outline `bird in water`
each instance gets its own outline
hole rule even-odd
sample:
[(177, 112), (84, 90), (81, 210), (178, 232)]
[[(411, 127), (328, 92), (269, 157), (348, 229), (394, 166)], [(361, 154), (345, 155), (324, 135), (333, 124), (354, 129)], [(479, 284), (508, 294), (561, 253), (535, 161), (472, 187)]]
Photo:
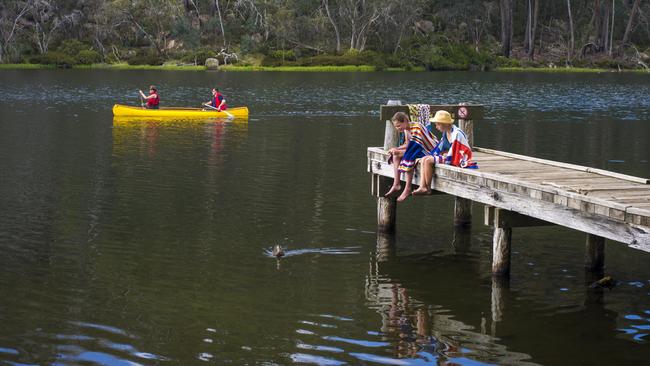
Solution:
[(273, 256), (279, 259), (285, 255), (285, 252), (281, 245), (277, 244), (273, 246), (272, 254)]
[(607, 288), (611, 290), (612, 288), (616, 286), (618, 282), (610, 276), (606, 276), (600, 279), (601, 280), (596, 281), (590, 285), (590, 288)]

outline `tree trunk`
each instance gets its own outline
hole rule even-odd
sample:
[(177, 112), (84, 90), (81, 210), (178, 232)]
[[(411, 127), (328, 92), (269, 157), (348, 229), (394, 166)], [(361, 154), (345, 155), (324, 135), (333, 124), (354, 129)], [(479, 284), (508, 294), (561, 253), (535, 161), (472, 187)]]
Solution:
[(567, 0), (567, 6), (569, 22), (570, 38), (570, 40), (567, 53), (567, 64), (570, 64), (572, 62), (573, 52), (575, 48), (574, 28), (571, 7), (571, 1)]
[(329, 20), (332, 25), (334, 29), (336, 40), (336, 53), (340, 53), (341, 47), (341, 42), (340, 33), (338, 27), (331, 14), (329, 7), (329, 1), (327, 0), (322, 0), (324, 6)]
[(223, 47), (226, 48), (226, 40), (224, 27), (223, 23), (223, 19), (221, 13), (219, 4), (219, 0), (214, 0), (215, 7), (217, 11), (218, 18), (219, 18), (220, 25), (223, 41)]
[(629, 43), (628, 42), (631, 31), (634, 18), (638, 10), (639, 6), (640, 0), (635, 0), (631, 11), (622, 41), (623, 44)]
[(614, 29), (615, 15), (615, 0), (612, 0), (611, 17), (611, 28), (609, 38), (609, 49), (608, 53), (610, 57), (612, 56), (613, 40)]
[(509, 58), (511, 54), (513, 33), (513, 6), (512, 0), (500, 0), (501, 16), (501, 33), (502, 51), (502, 55)]
[(525, 36), (524, 45), (524, 49), (529, 59), (533, 61), (534, 55), (534, 44), (536, 36), (536, 29), (537, 19), (539, 4), (539, 0), (528, 0), (527, 11), (527, 19)]
[(606, 0), (603, 1), (602, 4), (600, 0), (595, 0), (595, 8), (594, 8), (596, 23), (596, 43), (599, 52), (607, 52), (609, 48), (610, 34), (610, 16), (611, 8), (610, 3)]

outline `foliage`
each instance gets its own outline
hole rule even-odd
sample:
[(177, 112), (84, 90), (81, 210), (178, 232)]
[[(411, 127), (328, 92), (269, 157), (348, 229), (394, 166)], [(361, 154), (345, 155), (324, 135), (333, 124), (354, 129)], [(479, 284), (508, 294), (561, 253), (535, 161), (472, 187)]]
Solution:
[(31, 64), (32, 63), (47, 65), (54, 65), (59, 68), (70, 68), (78, 63), (75, 58), (58, 51), (49, 51), (41, 55), (33, 56), (30, 60)]
[(90, 48), (89, 46), (77, 40), (73, 39), (69, 39), (62, 42), (61, 44), (57, 49), (57, 51), (68, 56), (73, 58), (77, 56), (82, 50), (86, 50)]
[(82, 50), (78, 52), (76, 56), (76, 60), (78, 64), (87, 65), (101, 62), (102, 60), (102, 56), (96, 51), (88, 49), (84, 50)]
[(189, 51), (182, 55), (181, 60), (186, 63), (194, 63), (197, 65), (204, 65), (207, 58), (216, 58), (217, 52), (209, 48), (202, 48), (190, 51)]
[(159, 54), (152, 50), (148, 49), (139, 49), (135, 55), (127, 59), (127, 63), (130, 65), (161, 65), (164, 63), (164, 59)]
[[(650, 1), (616, 0), (610, 1), (578, 0), (556, 1), (411, 0), (406, 3), (399, 0), (239, 0), (235, 1), (123, 0), (2, 0), (0, 7), (0, 62), (14, 62), (22, 59), (47, 62), (63, 67), (80, 63), (115, 62), (143, 65), (158, 65), (170, 59), (199, 64), (222, 49), (228, 53), (237, 52), (239, 60), (255, 54), (264, 66), (367, 65), (379, 69), (394, 68), (440, 70), (488, 69), (494, 67), (565, 65), (616, 67), (638, 67), (636, 49), (650, 55)], [(509, 19), (501, 16), (501, 5), (512, 4), (512, 40), (508, 41), (500, 31)], [(502, 46), (511, 43), (507, 58), (502, 56)], [(529, 14), (534, 14), (535, 22), (528, 22)], [(538, 10), (533, 12), (532, 4), (538, 4)], [(572, 12), (569, 19), (568, 4)]]

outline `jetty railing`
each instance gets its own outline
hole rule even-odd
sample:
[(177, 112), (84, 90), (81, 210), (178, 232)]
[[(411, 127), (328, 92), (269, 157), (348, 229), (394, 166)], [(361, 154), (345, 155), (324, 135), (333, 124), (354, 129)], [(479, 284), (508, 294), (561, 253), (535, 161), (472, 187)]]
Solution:
[[(510, 260), (512, 229), (532, 226), (559, 225), (587, 233), (586, 243), (585, 266), (590, 269), (599, 270), (603, 269), (605, 239), (617, 241), (639, 250), (650, 252), (650, 180), (604, 170), (537, 158), (484, 148), (473, 147), (475, 160), (479, 166), (478, 170), (461, 168), (442, 164), (435, 166), (432, 189), (435, 194), (445, 193), (455, 196), (454, 225), (467, 227), (472, 221), (472, 201), (484, 204), (485, 224), (494, 227), (492, 273), (497, 274), (508, 274), (510, 270)], [(395, 197), (383, 197), (393, 181), (393, 169), (389, 162), (388, 150), (398, 145), (398, 134), (389, 119), (398, 111), (408, 113), (408, 106), (381, 106), (380, 118), (386, 122), (384, 147), (367, 147), (368, 170), (372, 175), (371, 193), (377, 198), (377, 218), (378, 230), (389, 233), (395, 231), (397, 203)], [(484, 115), (484, 107), (480, 105), (431, 105), (431, 112), (438, 110), (448, 110), (458, 121), (458, 125), (467, 134), (469, 143), (473, 146), (473, 123), (482, 119)], [(412, 182), (418, 183), (419, 166)]]

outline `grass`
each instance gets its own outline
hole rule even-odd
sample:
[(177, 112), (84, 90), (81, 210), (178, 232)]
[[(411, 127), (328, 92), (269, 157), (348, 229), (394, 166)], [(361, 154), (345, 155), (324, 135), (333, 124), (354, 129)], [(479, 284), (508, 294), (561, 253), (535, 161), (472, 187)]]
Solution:
[[(587, 68), (559, 67), (555, 68), (543, 67), (538, 68), (530, 67), (501, 67), (494, 70), (500, 72), (529, 72), (552, 73), (600, 73), (619, 72), (619, 70), (615, 69), (591, 68)], [(647, 73), (647, 71), (642, 69), (622, 69), (620, 72)]]
[(0, 64), (0, 70), (28, 69), (52, 69), (56, 68), (55, 65), (51, 65), (31, 64)]
[(347, 65), (349, 66), (272, 66), (274, 67), (266, 66), (248, 66), (229, 65), (220, 67), (220, 70), (227, 71), (282, 71), (280, 72), (294, 71), (329, 72), (365, 72), (376, 71), (376, 67), (367, 65), (361, 66)]
[(103, 64), (81, 65), (77, 65), (73, 67), (76, 69), (89, 69), (112, 70), (154, 70), (177, 71), (202, 71), (206, 70), (205, 66), (183, 65), (184, 66), (174, 65), (130, 65), (126, 63), (118, 63), (114, 64)]

